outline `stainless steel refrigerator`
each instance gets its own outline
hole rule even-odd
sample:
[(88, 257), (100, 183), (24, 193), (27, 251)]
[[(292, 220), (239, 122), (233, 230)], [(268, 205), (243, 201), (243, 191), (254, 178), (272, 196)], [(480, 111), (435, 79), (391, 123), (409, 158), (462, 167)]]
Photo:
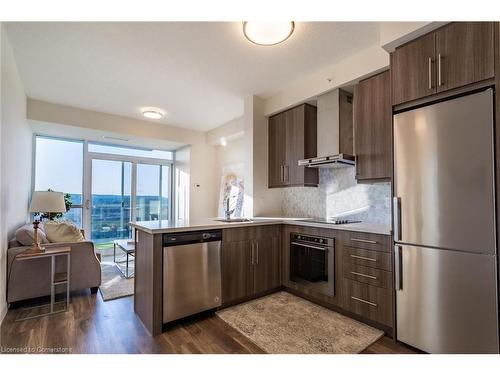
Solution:
[(393, 201), (397, 339), (429, 353), (499, 353), (497, 273), (497, 261), (495, 217), (493, 110), (493, 91), (487, 90), (400, 113), (394, 115), (394, 197)]

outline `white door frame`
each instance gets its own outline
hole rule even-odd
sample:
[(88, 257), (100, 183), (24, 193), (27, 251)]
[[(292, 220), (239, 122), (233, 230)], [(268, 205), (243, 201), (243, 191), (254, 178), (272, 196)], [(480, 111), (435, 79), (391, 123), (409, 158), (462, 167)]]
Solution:
[[(121, 155), (91, 152), (88, 151), (88, 142), (85, 140), (84, 151), (84, 179), (83, 198), (82, 223), (88, 238), (91, 239), (91, 208), (92, 186), (92, 160), (106, 160), (122, 162), (130, 162), (132, 167), (131, 174), (131, 218), (132, 222), (136, 216), (137, 171), (137, 164), (144, 164), (162, 166), (168, 166), (170, 175), (169, 188), (169, 204), (168, 221), (173, 217), (173, 198), (172, 183), (174, 176), (174, 162), (169, 160), (149, 158), (125, 156)], [(161, 172), (160, 174), (160, 186), (161, 184)]]

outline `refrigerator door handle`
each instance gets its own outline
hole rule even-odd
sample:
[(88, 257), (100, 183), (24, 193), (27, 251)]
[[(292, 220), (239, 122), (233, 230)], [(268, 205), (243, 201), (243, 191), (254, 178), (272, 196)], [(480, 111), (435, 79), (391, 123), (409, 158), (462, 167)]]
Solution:
[(397, 290), (401, 290), (403, 289), (402, 276), (402, 246), (398, 245), (395, 245), (394, 248), (395, 270), (395, 289)]
[(394, 241), (398, 241), (401, 240), (401, 217), (400, 208), (401, 204), (400, 199), (399, 197), (393, 197), (393, 204), (394, 236)]

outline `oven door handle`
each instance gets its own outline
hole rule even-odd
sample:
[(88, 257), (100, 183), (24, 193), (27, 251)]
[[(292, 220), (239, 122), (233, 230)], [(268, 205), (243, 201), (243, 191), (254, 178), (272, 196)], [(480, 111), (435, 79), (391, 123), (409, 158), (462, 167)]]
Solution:
[(291, 245), (302, 246), (302, 247), (314, 249), (324, 251), (328, 251), (329, 248), (327, 247), (320, 247), (297, 242), (291, 242)]

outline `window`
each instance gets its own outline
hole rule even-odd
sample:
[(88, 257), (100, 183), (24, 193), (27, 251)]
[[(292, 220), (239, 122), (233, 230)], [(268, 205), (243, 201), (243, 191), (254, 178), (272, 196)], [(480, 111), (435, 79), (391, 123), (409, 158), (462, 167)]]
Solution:
[(83, 180), (83, 158), (84, 144), (80, 141), (74, 141), (43, 137), (37, 136), (36, 141), (35, 176), (34, 189), (38, 191), (44, 191), (49, 189), (70, 194), (73, 205), (71, 209), (63, 215), (64, 218), (73, 222), (78, 226), (82, 228), (82, 210)]
[(172, 177), (174, 152), (169, 151), (149, 150), (87, 142), (61, 139), (42, 136), (35, 137), (34, 189), (59, 191), (71, 194), (72, 208), (63, 215), (64, 219), (74, 222), (78, 227), (86, 229), (87, 237), (103, 248), (112, 246), (112, 240), (131, 237), (129, 222), (140, 220), (169, 220), (171, 215)]

